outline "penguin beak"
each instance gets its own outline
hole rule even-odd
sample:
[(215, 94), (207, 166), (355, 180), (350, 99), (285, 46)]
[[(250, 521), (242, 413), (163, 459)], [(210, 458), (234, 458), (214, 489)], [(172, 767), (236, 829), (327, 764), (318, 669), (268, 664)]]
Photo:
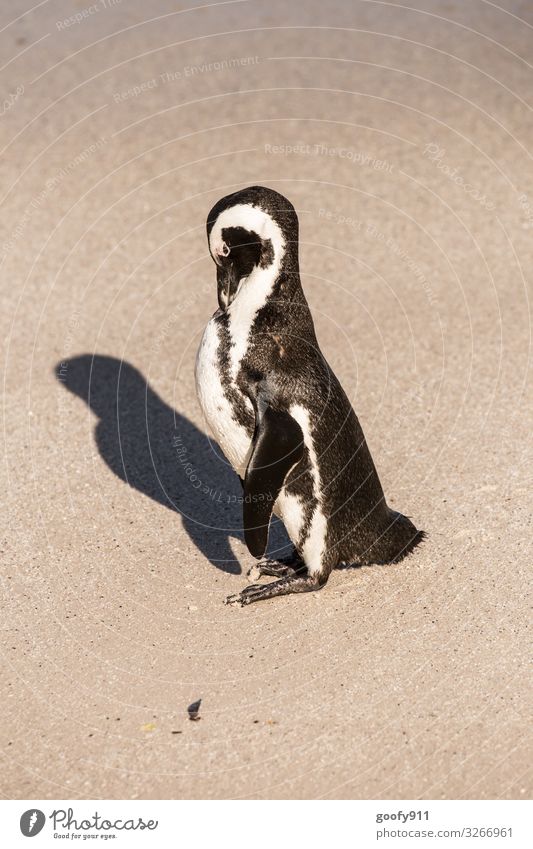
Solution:
[(217, 290), (219, 307), (223, 310), (227, 309), (235, 298), (238, 288), (240, 282), (234, 264), (232, 263), (226, 266), (217, 266)]

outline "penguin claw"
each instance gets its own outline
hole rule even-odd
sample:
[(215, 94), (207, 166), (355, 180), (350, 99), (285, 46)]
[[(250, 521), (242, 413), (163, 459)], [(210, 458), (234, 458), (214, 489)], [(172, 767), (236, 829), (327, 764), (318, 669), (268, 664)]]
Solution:
[(232, 594), (226, 597), (227, 598), (223, 601), (225, 605), (229, 605), (240, 604), (240, 593), (238, 594)]
[(230, 595), (226, 598), (224, 603), (227, 605), (237, 604), (243, 606), (250, 603), (254, 600), (254, 596), (264, 590), (264, 585), (251, 584), (243, 589), (240, 593)]

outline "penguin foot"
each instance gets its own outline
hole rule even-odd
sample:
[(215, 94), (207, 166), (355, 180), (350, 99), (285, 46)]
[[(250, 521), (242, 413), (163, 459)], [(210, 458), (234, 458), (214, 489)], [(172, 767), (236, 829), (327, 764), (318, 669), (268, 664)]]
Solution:
[(295, 552), (289, 556), (277, 560), (271, 559), (265, 559), (253, 564), (246, 575), (250, 580), (254, 581), (263, 576), (267, 576), (279, 578), (288, 577), (305, 574), (306, 568), (304, 561)]
[(225, 601), (225, 604), (239, 604), (241, 607), (257, 601), (264, 600), (285, 594), (307, 592), (318, 590), (324, 586), (325, 582), (320, 576), (308, 576), (290, 575), (272, 583), (263, 585), (257, 585), (253, 584), (246, 587), (239, 593), (228, 596)]

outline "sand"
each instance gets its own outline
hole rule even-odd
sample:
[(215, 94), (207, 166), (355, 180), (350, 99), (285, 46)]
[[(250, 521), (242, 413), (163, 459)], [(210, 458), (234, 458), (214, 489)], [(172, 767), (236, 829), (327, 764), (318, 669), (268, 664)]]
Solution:
[[(468, 2), (231, 2), (206, 6), (135, 0), (30, 4), (27, 0), (2, 7), (1, 225), (5, 510), (2, 565), (2, 762), (0, 791), (5, 798), (525, 798), (531, 794), (527, 722), (531, 704), (526, 672), (531, 535), (530, 288), (533, 264), (533, 9), (525, 2)], [(241, 609), (224, 606), (224, 597), (243, 588), (251, 561), (243, 543), (238, 482), (208, 435), (196, 398), (192, 368), (201, 332), (216, 306), (215, 274), (205, 239), (205, 215), (219, 196), (254, 182), (271, 186), (291, 198), (300, 217), (302, 278), (322, 349), (354, 402), (390, 502), (428, 532), (426, 544), (401, 564), (336, 571), (322, 593), (282, 598)], [(272, 531), (271, 551), (287, 549), (280, 525)], [(199, 721), (191, 722), (186, 708), (200, 699)]]

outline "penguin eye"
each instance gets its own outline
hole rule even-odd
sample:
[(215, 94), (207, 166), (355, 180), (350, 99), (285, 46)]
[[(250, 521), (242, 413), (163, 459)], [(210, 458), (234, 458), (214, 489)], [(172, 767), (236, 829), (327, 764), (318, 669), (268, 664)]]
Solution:
[(230, 251), (230, 247), (224, 242), (222, 246), (221, 253), (222, 256), (226, 257), (229, 255)]

